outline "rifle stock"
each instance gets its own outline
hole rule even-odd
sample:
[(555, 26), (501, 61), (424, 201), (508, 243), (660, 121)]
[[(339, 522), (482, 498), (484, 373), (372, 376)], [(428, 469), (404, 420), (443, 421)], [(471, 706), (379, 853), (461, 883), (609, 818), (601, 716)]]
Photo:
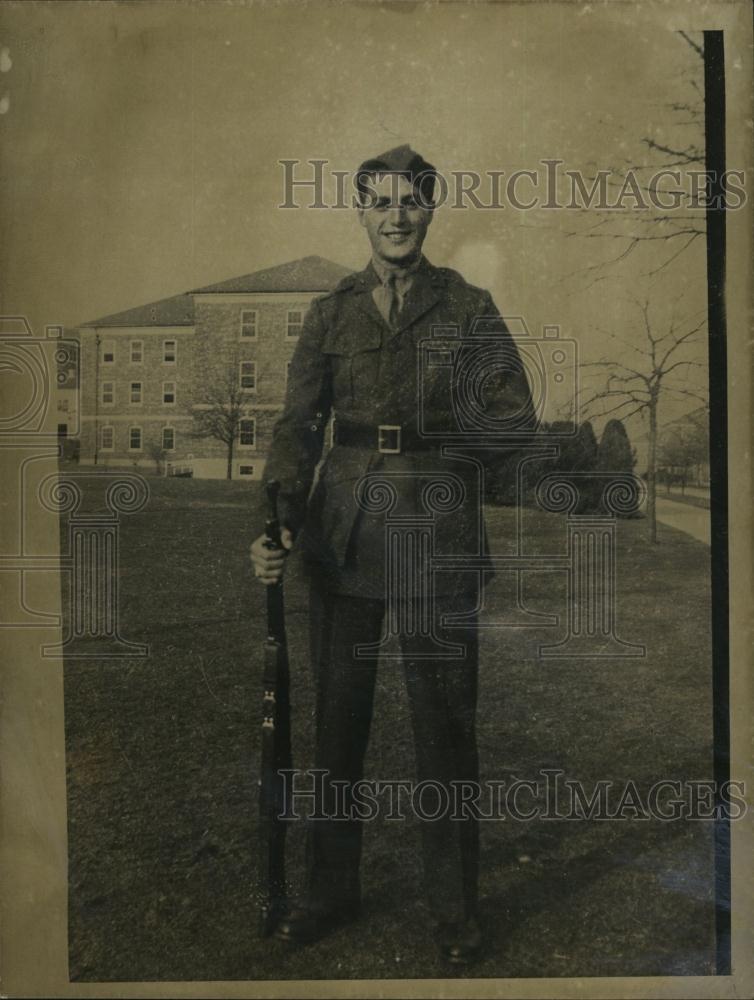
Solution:
[[(267, 637), (263, 645), (262, 744), (259, 784), (259, 819), (260, 827), (258, 892), (260, 905), (259, 922), (260, 936), (265, 937), (272, 933), (278, 920), (287, 907), (285, 859), (286, 820), (279, 817), (286, 811), (286, 783), (278, 771), (291, 768), (289, 667), (285, 627), (283, 586), (280, 582), (267, 587)], [(267, 544), (271, 548), (282, 548), (281, 531), (277, 513), (278, 484), (270, 483), (267, 487), (270, 515), (266, 525)]]

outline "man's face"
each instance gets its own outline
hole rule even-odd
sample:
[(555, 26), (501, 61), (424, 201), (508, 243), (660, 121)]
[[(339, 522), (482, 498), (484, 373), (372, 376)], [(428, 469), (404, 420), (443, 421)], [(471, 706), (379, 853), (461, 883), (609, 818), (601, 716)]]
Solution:
[(358, 208), (359, 221), (366, 230), (374, 253), (380, 260), (394, 264), (415, 259), (419, 256), (433, 212), (420, 206), (410, 180), (402, 176), (393, 174), (370, 177), (369, 184), (374, 194), (368, 206)]

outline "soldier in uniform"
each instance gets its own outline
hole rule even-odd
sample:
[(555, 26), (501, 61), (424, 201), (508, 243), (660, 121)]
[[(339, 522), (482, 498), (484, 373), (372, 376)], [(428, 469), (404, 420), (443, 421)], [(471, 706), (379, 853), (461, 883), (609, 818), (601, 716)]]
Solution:
[[(421, 251), (432, 218), (436, 171), (407, 145), (363, 163), (356, 175), (361, 200), (357, 212), (373, 251), (369, 265), (311, 304), (291, 364), (284, 411), (275, 428), (265, 476), (280, 482), (285, 550), (300, 544), (311, 576), (311, 656), (316, 685), (316, 767), (326, 771), (324, 812), (335, 812), (332, 782), (355, 783), (361, 779), (372, 714), (377, 657), (358, 655), (358, 646), (379, 645), (393, 580), (385, 550), (385, 509), (368, 502), (369, 485), (388, 484), (391, 515), (426, 515), (433, 483), (441, 490), (433, 509), (434, 555), (484, 555), (487, 545), (481, 513), (479, 461), (445, 454), (432, 430), (453, 430), (454, 415), (447, 384), (417, 371), (418, 345), (439, 327), (458, 329), (462, 339), (480, 318), (496, 334), (509, 360), (505, 377), (485, 381), (485, 407), (498, 416), (510, 414), (512, 426), (533, 428), (531, 394), (515, 345), (488, 292), (467, 283), (456, 271), (431, 265)], [(391, 614), (397, 624), (416, 753), (416, 779), (451, 786), (479, 780), (475, 732), (478, 664), (476, 617), (483, 571), (442, 571), (431, 574), (431, 603), (418, 581), (427, 579), (427, 552), (413, 552), (414, 592), (403, 578), (398, 610)], [(450, 963), (468, 963), (478, 954), (482, 941), (478, 918), (478, 822), (469, 809), (464, 816), (448, 815), (421, 822), (426, 896), (439, 953)], [(361, 899), (359, 875), (363, 823), (343, 818), (309, 822), (306, 897), (278, 926), (278, 937), (297, 943), (311, 942), (357, 916)], [(261, 582), (270, 585), (283, 573), (287, 551), (266, 549), (263, 534), (251, 546), (252, 563)], [(335, 417), (334, 442), (312, 486), (322, 453), (325, 427), (331, 414)], [(429, 605), (433, 623), (431, 634), (414, 626)], [(461, 625), (442, 624), (449, 613), (464, 617)], [(443, 507), (443, 490), (461, 494)], [(424, 425), (417, 418), (421, 387)], [(450, 657), (441, 643), (452, 643), (457, 651)]]

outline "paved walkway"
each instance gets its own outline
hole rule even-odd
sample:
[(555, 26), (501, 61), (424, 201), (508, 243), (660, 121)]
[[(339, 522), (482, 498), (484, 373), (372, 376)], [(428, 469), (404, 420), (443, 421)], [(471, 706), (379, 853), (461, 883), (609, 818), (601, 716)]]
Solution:
[[(689, 485), (685, 489), (685, 493), (693, 496), (702, 497), (709, 499), (710, 495), (710, 487), (700, 487)], [(675, 486), (671, 488), (670, 496), (672, 498), (674, 494), (681, 492), (680, 487)]]
[(673, 487), (669, 494), (664, 486), (658, 486), (658, 494), (668, 499), (675, 499), (682, 502), (684, 495), (701, 499), (706, 499), (709, 503), (710, 497), (710, 491), (709, 487), (703, 488), (704, 487), (687, 486), (684, 492), (681, 491), (680, 487)]
[(709, 510), (670, 500), (663, 496), (658, 496), (656, 506), (657, 520), (672, 527), (682, 530), (708, 545), (711, 541), (710, 514)]

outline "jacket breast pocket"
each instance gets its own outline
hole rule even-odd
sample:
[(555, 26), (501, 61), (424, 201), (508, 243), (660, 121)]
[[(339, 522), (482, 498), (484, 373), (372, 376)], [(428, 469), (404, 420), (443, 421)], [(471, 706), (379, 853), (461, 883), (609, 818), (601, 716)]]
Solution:
[(335, 330), (332, 336), (326, 337), (322, 349), (324, 354), (328, 356), (332, 375), (333, 394), (335, 407), (362, 402), (374, 393), (378, 386), (380, 374), (381, 342), (380, 336), (362, 337), (357, 334), (349, 336)]

